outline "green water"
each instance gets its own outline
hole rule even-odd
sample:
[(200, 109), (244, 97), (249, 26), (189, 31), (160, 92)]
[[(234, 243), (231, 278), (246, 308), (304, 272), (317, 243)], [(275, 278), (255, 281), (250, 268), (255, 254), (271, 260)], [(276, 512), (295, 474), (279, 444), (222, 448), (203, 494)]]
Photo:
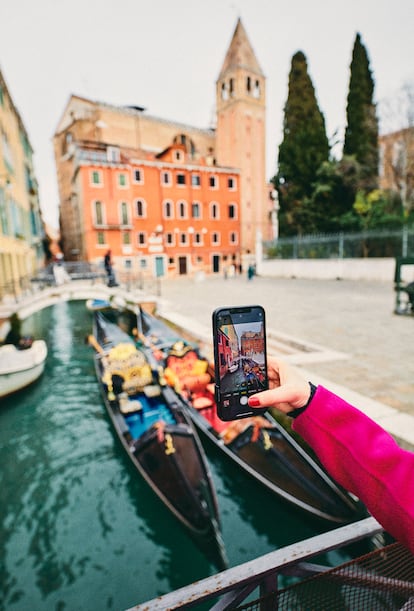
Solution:
[[(83, 302), (62, 302), (34, 315), (24, 323), (23, 331), (46, 339), (49, 351), (46, 369), (41, 379), (28, 389), (1, 401), (0, 416), (0, 609), (9, 611), (58, 610), (121, 610), (210, 575), (216, 572), (175, 519), (165, 508), (135, 471), (112, 431), (95, 378), (91, 348), (84, 343), (84, 338), (91, 328), (91, 318)], [(206, 448), (218, 494), (224, 539), (230, 564), (234, 566), (285, 545), (316, 534), (316, 527), (304, 517), (281, 504), (221, 457), (216, 449), (207, 444)], [(326, 562), (337, 562), (337, 557), (329, 556)]]

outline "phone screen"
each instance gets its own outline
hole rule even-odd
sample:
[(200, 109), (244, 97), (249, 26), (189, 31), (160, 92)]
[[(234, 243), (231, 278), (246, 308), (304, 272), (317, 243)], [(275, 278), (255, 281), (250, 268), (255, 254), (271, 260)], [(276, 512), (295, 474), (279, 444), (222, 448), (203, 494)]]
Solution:
[(225, 420), (230, 420), (260, 414), (260, 410), (254, 410), (248, 406), (248, 396), (268, 388), (266, 354), (265, 312), (261, 306), (244, 306), (238, 307), (220, 308), (213, 313), (213, 324), (217, 407), (219, 417)]

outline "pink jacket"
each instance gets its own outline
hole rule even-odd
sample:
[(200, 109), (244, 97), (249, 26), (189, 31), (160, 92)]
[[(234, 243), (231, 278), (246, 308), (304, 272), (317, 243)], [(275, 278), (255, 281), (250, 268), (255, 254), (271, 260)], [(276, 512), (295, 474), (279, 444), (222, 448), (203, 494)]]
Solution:
[(345, 488), (356, 495), (366, 506), (369, 511), (392, 536), (410, 549), (414, 554), (414, 454), (400, 448), (389, 434), (361, 412), (323, 387), (319, 386), (308, 408), (294, 420), (293, 429), (301, 435), (313, 449), (332, 477)]

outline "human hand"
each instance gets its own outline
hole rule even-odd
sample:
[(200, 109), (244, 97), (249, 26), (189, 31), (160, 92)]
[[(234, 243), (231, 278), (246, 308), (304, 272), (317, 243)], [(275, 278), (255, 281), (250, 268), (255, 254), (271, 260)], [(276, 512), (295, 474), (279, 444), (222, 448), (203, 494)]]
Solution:
[(303, 407), (308, 402), (311, 390), (309, 384), (296, 369), (284, 362), (271, 356), (268, 360), (268, 366), (269, 390), (264, 391), (253, 395), (249, 397), (249, 406), (254, 408), (273, 407), (279, 410), (285, 414), (295, 409)]

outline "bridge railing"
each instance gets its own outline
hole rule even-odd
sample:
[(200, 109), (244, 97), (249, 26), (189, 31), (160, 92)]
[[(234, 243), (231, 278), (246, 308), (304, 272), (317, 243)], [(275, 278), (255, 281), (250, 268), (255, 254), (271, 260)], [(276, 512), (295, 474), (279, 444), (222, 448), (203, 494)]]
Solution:
[[(203, 604), (202, 608), (217, 611), (224, 611), (232, 609), (248, 609), (264, 611), (283, 608), (278, 603), (278, 576), (288, 576), (302, 579), (329, 571), (333, 568), (309, 562), (322, 554), (369, 538), (373, 549), (376, 537), (382, 539), (383, 529), (374, 518), (367, 518), (360, 521), (308, 539), (280, 549), (238, 566), (219, 573), (170, 593), (132, 607), (127, 611), (171, 611), (178, 609), (198, 608)], [(257, 592), (259, 599), (251, 603), (241, 604)], [(285, 607), (290, 608), (309, 608), (307, 607)], [(207, 608), (206, 603), (212, 603)], [(313, 608), (328, 608), (322, 606)]]

